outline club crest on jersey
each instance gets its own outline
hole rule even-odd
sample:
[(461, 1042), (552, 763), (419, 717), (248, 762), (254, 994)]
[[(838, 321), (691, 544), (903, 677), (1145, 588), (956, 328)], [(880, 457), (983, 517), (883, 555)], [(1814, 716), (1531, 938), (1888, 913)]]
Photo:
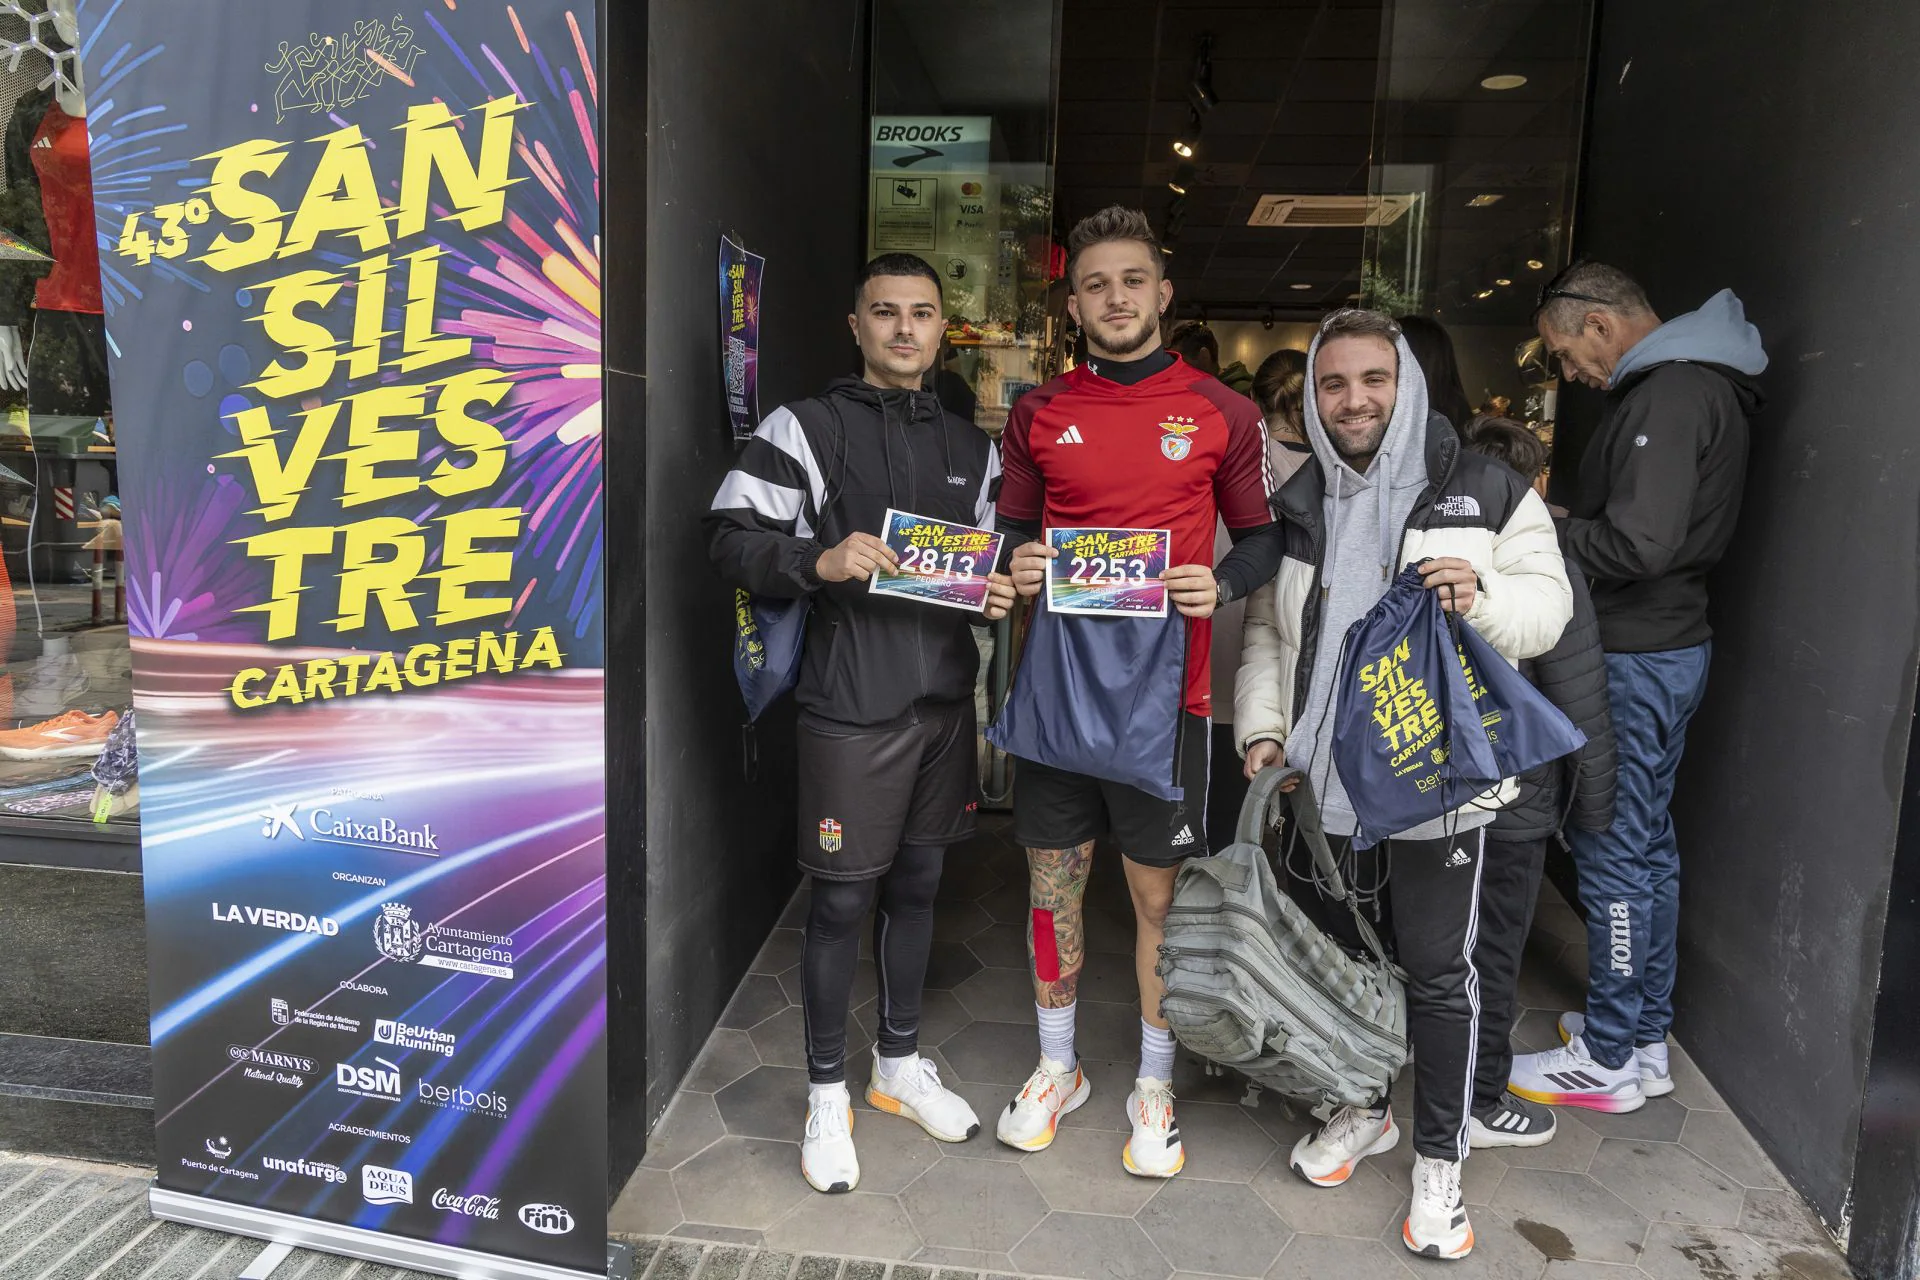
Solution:
[(1161, 452), (1169, 461), (1180, 462), (1190, 455), (1192, 445), (1189, 435), (1198, 430), (1194, 418), (1170, 417), (1158, 425), (1163, 434), (1160, 443)]
[(836, 853), (842, 849), (842, 824), (830, 818), (822, 820), (819, 824), (819, 844), (821, 849), (828, 853)]

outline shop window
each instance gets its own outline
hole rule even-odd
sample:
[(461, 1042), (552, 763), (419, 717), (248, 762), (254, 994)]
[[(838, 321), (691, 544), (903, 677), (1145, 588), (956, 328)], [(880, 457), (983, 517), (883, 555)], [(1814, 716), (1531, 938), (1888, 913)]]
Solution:
[(138, 817), (131, 731), (131, 687), (118, 464), (108, 380), (108, 345), (87, 111), (87, 79), (77, 48), (77, 0), (0, 0), (0, 360), (0, 696), (0, 827), (62, 821), (104, 833), (131, 834)]

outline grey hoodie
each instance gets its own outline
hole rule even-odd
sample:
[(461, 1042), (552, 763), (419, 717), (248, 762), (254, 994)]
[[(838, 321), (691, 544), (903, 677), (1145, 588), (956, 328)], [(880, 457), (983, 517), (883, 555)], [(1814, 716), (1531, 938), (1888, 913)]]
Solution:
[[(1357, 830), (1357, 819), (1333, 761), (1326, 728), (1335, 721), (1334, 691), (1341, 659), (1339, 642), (1350, 627), (1379, 601), (1398, 570), (1406, 521), (1429, 481), (1425, 448), (1430, 413), (1424, 376), (1405, 340), (1400, 340), (1395, 410), (1381, 445), (1365, 474), (1357, 473), (1338, 453), (1320, 417), (1314, 395), (1305, 397), (1306, 435), (1327, 479), (1322, 514), (1327, 534), (1321, 576), (1324, 600), (1320, 634), (1325, 638), (1312, 667), (1305, 706), (1286, 742), (1287, 763), (1305, 769), (1320, 801), (1326, 831), (1349, 836)], [(1470, 809), (1404, 833), (1402, 838), (1425, 839), (1490, 823), (1492, 813)], [(1311, 371), (1320, 345), (1317, 337), (1307, 355)]]

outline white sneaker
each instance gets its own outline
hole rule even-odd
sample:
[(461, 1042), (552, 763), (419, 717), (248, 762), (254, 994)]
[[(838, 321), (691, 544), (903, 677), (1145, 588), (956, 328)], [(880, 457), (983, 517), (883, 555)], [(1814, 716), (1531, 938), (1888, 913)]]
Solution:
[(1389, 1107), (1383, 1106), (1377, 1111), (1351, 1106), (1340, 1108), (1322, 1129), (1298, 1140), (1290, 1155), (1290, 1165), (1296, 1174), (1317, 1186), (1330, 1187), (1341, 1185), (1351, 1176), (1360, 1159), (1389, 1151), (1397, 1144), (1400, 1134)]
[(1516, 1055), (1508, 1087), (1510, 1092), (1529, 1100), (1553, 1106), (1570, 1106), (1610, 1113), (1623, 1113), (1638, 1110), (1646, 1102), (1637, 1068), (1632, 1060), (1620, 1068), (1608, 1068), (1592, 1058), (1582, 1037), (1574, 1036), (1564, 1047), (1541, 1053)]
[(850, 1192), (857, 1187), (860, 1173), (852, 1137), (853, 1115), (847, 1088), (843, 1084), (822, 1089), (809, 1109), (801, 1151), (802, 1174), (815, 1190), (828, 1193)]
[[(1667, 1043), (1663, 1042), (1635, 1047), (1634, 1060), (1640, 1075), (1642, 1093), (1648, 1097), (1666, 1096), (1674, 1091)], [(1584, 1036), (1585, 1019), (1582, 1013), (1567, 1012), (1559, 1018), (1558, 1029), (1563, 1045), (1576, 1036)]]
[(1174, 1097), (1170, 1082), (1146, 1077), (1136, 1078), (1135, 1088), (1126, 1101), (1127, 1112), (1132, 1124), (1132, 1134), (1123, 1151), (1123, 1165), (1129, 1173), (1142, 1177), (1171, 1178), (1184, 1167), (1184, 1150), (1173, 1112)]
[(1456, 1260), (1467, 1257), (1476, 1242), (1462, 1198), (1462, 1162), (1432, 1159), (1416, 1153), (1412, 1179), (1413, 1184), (1411, 1208), (1403, 1226), (1403, 1242), (1410, 1251), (1428, 1257)]
[(1550, 1109), (1508, 1092), (1488, 1109), (1473, 1112), (1470, 1119), (1470, 1149), (1482, 1149), (1504, 1147), (1536, 1147), (1552, 1141), (1558, 1123)]
[(933, 1063), (916, 1054), (901, 1064), (892, 1079), (882, 1077), (879, 1056), (876, 1050), (873, 1073), (865, 1096), (867, 1102), (877, 1110), (902, 1116), (917, 1123), (930, 1135), (940, 1141), (954, 1143), (966, 1141), (979, 1132), (980, 1124), (975, 1113), (965, 1099), (945, 1088)]
[(1044, 1057), (1013, 1102), (1009, 1103), (997, 1122), (996, 1135), (1001, 1142), (1021, 1150), (1036, 1151), (1045, 1149), (1053, 1141), (1060, 1118), (1083, 1105), (1090, 1093), (1090, 1087), (1080, 1063), (1070, 1069)]

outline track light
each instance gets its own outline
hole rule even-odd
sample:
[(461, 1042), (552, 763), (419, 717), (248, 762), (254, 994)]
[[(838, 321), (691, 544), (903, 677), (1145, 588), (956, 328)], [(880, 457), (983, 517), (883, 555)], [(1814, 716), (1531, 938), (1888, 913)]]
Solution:
[(1537, 258), (1531, 258), (1526, 261), (1525, 265), (1529, 270), (1536, 271), (1543, 270), (1545, 265), (1543, 261)]
[(1496, 286), (1504, 288), (1512, 286), (1512, 280), (1509, 278), (1497, 278), (1494, 282)]
[(1202, 121), (1198, 110), (1190, 106), (1188, 123), (1171, 145), (1176, 155), (1184, 159), (1190, 159), (1195, 156), (1199, 145), (1202, 127)]
[(1176, 168), (1168, 183), (1169, 189), (1179, 196), (1185, 196), (1193, 182), (1196, 174), (1196, 167), (1191, 162), (1182, 162)]
[(1192, 75), (1189, 84), (1190, 100), (1195, 111), (1201, 114), (1211, 111), (1218, 101), (1212, 82), (1211, 52), (1212, 38), (1210, 34), (1203, 34), (1199, 39)]
[(1478, 292), (1474, 295), (1477, 300), (1483, 300), (1493, 297), (1493, 289), (1486, 289)]

